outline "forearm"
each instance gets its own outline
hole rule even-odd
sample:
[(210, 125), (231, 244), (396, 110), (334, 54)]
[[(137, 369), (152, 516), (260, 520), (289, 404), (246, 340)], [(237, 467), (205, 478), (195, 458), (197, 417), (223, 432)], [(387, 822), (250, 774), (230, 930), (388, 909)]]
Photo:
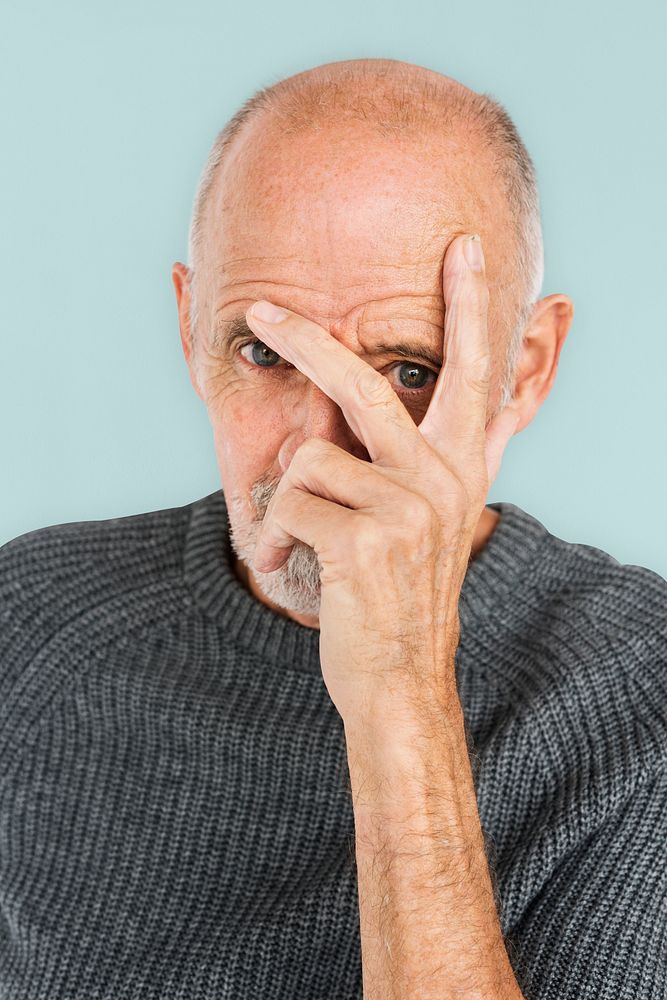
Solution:
[(513, 973), (502, 936), (485, 849), (465, 737), (463, 714), (453, 686), (450, 696), (427, 712), (407, 696), (387, 698), (345, 726), (355, 822), (361, 934), (364, 1000), (446, 1000), (451, 997), (481, 1000), (518, 1000), (522, 995)]

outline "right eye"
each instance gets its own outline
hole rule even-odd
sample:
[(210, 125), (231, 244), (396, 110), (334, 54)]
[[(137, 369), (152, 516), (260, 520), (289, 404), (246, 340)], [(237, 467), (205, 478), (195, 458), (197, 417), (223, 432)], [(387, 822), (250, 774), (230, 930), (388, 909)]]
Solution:
[[(280, 367), (274, 362), (283, 360), (279, 354), (259, 340), (255, 339), (239, 346), (238, 353), (250, 364), (256, 367), (271, 368)], [(250, 357), (243, 353), (247, 348), (250, 348)]]

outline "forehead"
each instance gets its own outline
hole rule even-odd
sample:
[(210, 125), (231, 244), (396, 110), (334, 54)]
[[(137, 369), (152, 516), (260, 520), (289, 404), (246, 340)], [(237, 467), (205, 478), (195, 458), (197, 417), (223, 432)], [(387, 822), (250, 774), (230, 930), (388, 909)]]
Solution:
[(489, 281), (506, 281), (504, 247), (511, 225), (506, 202), (487, 154), (466, 135), (404, 139), (380, 136), (371, 129), (341, 124), (284, 137), (264, 119), (252, 126), (230, 150), (212, 190), (206, 219), (204, 247), (205, 262), (226, 285), (249, 280), (281, 284), (303, 283), (329, 291), (358, 288), (389, 288), (397, 292), (438, 282), (445, 248), (458, 232), (479, 231), (486, 249)]

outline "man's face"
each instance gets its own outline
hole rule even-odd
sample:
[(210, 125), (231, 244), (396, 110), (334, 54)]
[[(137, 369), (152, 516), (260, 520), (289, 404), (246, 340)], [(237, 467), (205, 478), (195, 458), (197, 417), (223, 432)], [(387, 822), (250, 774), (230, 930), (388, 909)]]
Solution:
[[(465, 139), (407, 141), (381, 137), (358, 125), (329, 126), (282, 140), (265, 121), (255, 124), (233, 148), (211, 194), (198, 273), (199, 325), (195, 332), (198, 379), (212, 425), (222, 483), (229, 512), (233, 548), (251, 578), (271, 603), (303, 616), (318, 618), (320, 597), (319, 566), (314, 550), (299, 542), (285, 565), (270, 575), (249, 570), (265, 510), (297, 447), (308, 437), (323, 437), (367, 462), (369, 454), (347, 424), (339, 407), (307, 378), (264, 345), (243, 325), (245, 312), (255, 299), (265, 298), (311, 319), (387, 377), (417, 425), (424, 418), (443, 357), (444, 309), (441, 272), (446, 245), (460, 232), (479, 232), (483, 243), (490, 291), (489, 327), (494, 373), (499, 378), (508, 337), (519, 301), (510, 259), (514, 231), (507, 207), (486, 155)], [(494, 381), (489, 402), (489, 416), (500, 398), (500, 385)], [(415, 348), (404, 355), (391, 348), (403, 342)]]

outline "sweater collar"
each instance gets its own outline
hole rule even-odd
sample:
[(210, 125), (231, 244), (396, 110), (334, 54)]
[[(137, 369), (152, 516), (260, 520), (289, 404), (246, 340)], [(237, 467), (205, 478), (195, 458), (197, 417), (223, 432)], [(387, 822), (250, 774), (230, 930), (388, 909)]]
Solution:
[[(205, 615), (215, 621), (229, 638), (260, 657), (304, 671), (319, 672), (319, 630), (306, 627), (276, 612), (260, 601), (246, 589), (234, 572), (234, 553), (231, 545), (229, 519), (223, 491), (219, 489), (189, 505), (190, 515), (186, 531), (184, 557), (184, 579), (196, 604)], [(550, 535), (542, 523), (516, 505), (505, 501), (497, 501), (486, 505), (500, 514), (493, 533), (468, 567), (460, 595), (459, 610), (462, 644), (488, 616), (502, 613), (518, 587), (526, 584), (526, 573), (534, 562), (541, 546)]]

